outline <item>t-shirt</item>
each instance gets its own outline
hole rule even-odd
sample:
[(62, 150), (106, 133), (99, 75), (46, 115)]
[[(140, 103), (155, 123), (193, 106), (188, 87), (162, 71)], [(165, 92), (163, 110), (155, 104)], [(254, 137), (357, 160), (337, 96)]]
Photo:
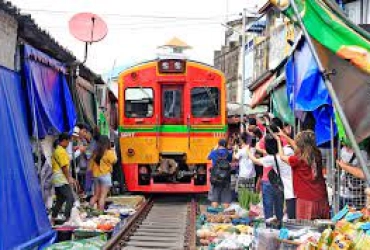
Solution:
[[(265, 143), (265, 138), (262, 138), (259, 142), (259, 148), (262, 150), (266, 150)], [(286, 138), (280, 136), (280, 139), (283, 147), (287, 146), (288, 144), (287, 140), (286, 139)]]
[(231, 162), (232, 160), (232, 153), (231, 153), (225, 148), (221, 148), (223, 149), (212, 150), (208, 156), (208, 160), (211, 160), (212, 162), (212, 166), (215, 166), (216, 163), (220, 156), (221, 157), (226, 157), (227, 161)]
[(94, 155), (90, 162), (90, 167), (92, 171), (93, 175), (94, 178), (102, 176), (109, 174), (113, 171), (113, 163), (114, 165), (117, 161), (117, 157), (116, 154), (114, 150), (107, 150), (104, 154), (100, 161), (100, 165), (95, 162), (95, 157)]
[[(251, 159), (249, 159), (246, 147), (241, 148), (243, 149), (238, 150), (238, 151), (235, 156), (236, 159), (239, 160), (239, 177), (244, 178), (254, 178), (256, 175), (254, 165)], [(252, 155), (253, 154), (255, 153), (255, 149), (252, 148), (251, 151)]]
[(62, 167), (67, 167), (68, 171), (69, 170), (70, 160), (70, 158), (66, 149), (59, 145), (58, 145), (55, 150), (52, 156), (52, 169), (53, 173), (52, 182), (55, 187), (59, 187), (69, 183), (68, 182), (68, 181), (64, 174), (62, 170)]
[[(293, 186), (293, 180), (291, 167), (288, 164), (281, 160), (280, 156), (276, 156), (276, 159), (279, 165), (280, 173), (281, 178), (284, 186), (284, 198), (286, 199), (290, 199), (295, 198), (295, 196)], [(265, 180), (263, 179), (261, 180), (268, 181), (268, 172), (272, 170), (273, 168), (277, 173), (277, 168), (274, 157), (273, 155), (268, 155), (262, 158), (261, 158), (264, 168), (264, 172)], [(291, 155), (293, 152), (293, 150), (285, 146), (284, 151), (285, 155)], [(266, 177), (265, 174), (265, 170), (267, 170), (266, 173)]]
[(311, 201), (320, 201), (328, 199), (327, 190), (325, 180), (320, 172), (319, 177), (315, 181), (313, 178), (313, 172), (311, 166), (309, 166), (307, 162), (294, 155), (294, 156), (289, 157), (289, 164), (293, 171), (293, 182), (294, 190), (296, 197), (304, 200)]

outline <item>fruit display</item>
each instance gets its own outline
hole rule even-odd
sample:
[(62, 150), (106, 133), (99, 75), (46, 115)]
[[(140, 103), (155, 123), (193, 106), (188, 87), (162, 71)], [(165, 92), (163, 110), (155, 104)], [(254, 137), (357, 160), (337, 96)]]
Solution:
[(332, 220), (336, 223), (334, 230), (329, 228), (324, 231), (318, 241), (313, 240), (306, 242), (302, 245), (300, 249), (305, 250), (305, 249), (322, 250), (326, 249), (331, 250), (365, 250), (370, 249), (370, 217), (369, 219), (370, 210), (366, 208), (360, 211), (356, 211), (356, 210), (350, 207), (346, 206), (338, 214), (334, 216)]
[(200, 249), (208, 250), (213, 249), (232, 249), (236, 250), (243, 249), (248, 249), (253, 239), (253, 228), (247, 223), (251, 220), (248, 218), (239, 216), (235, 209), (230, 209), (224, 210), (211, 208), (209, 207), (198, 219), (198, 229), (196, 233), (198, 238), (198, 242), (201, 247)]

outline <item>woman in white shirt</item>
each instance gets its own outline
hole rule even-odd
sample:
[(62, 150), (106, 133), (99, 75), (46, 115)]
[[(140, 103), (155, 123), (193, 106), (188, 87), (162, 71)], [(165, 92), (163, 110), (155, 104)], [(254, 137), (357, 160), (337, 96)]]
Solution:
[[(239, 172), (236, 186), (238, 191), (239, 187), (243, 187), (247, 188), (250, 192), (255, 192), (255, 178), (256, 174), (253, 162), (250, 159), (247, 152), (247, 147), (248, 135), (244, 132), (241, 137), (241, 147), (238, 151), (234, 151), (233, 158), (239, 161)], [(253, 148), (251, 151), (255, 152)]]

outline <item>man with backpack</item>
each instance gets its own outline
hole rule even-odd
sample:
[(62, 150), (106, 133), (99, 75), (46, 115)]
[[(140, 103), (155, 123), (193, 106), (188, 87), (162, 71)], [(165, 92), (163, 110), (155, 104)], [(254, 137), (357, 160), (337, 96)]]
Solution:
[(209, 153), (208, 160), (212, 160), (212, 165), (210, 178), (211, 182), (211, 186), (208, 198), (212, 203), (212, 207), (217, 208), (221, 202), (225, 208), (228, 207), (232, 200), (231, 179), (231, 168), (230, 164), (232, 160), (232, 153), (229, 152), (227, 148), (227, 141), (224, 139), (220, 139), (217, 146)]

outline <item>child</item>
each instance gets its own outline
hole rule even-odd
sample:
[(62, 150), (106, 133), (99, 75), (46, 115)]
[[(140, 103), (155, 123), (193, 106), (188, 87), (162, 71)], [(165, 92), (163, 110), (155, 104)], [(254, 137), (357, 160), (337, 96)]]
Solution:
[(70, 158), (66, 149), (70, 142), (71, 136), (66, 133), (62, 133), (59, 137), (57, 145), (52, 156), (52, 168), (53, 174), (52, 181), (55, 188), (56, 199), (56, 203), (52, 211), (52, 222), (53, 224), (64, 203), (66, 202), (66, 205), (64, 213), (65, 218), (67, 221), (70, 217), (72, 208), (74, 203), (74, 199), (72, 189), (70, 185), (74, 184), (75, 186), (76, 182), (71, 176), (70, 171)]

